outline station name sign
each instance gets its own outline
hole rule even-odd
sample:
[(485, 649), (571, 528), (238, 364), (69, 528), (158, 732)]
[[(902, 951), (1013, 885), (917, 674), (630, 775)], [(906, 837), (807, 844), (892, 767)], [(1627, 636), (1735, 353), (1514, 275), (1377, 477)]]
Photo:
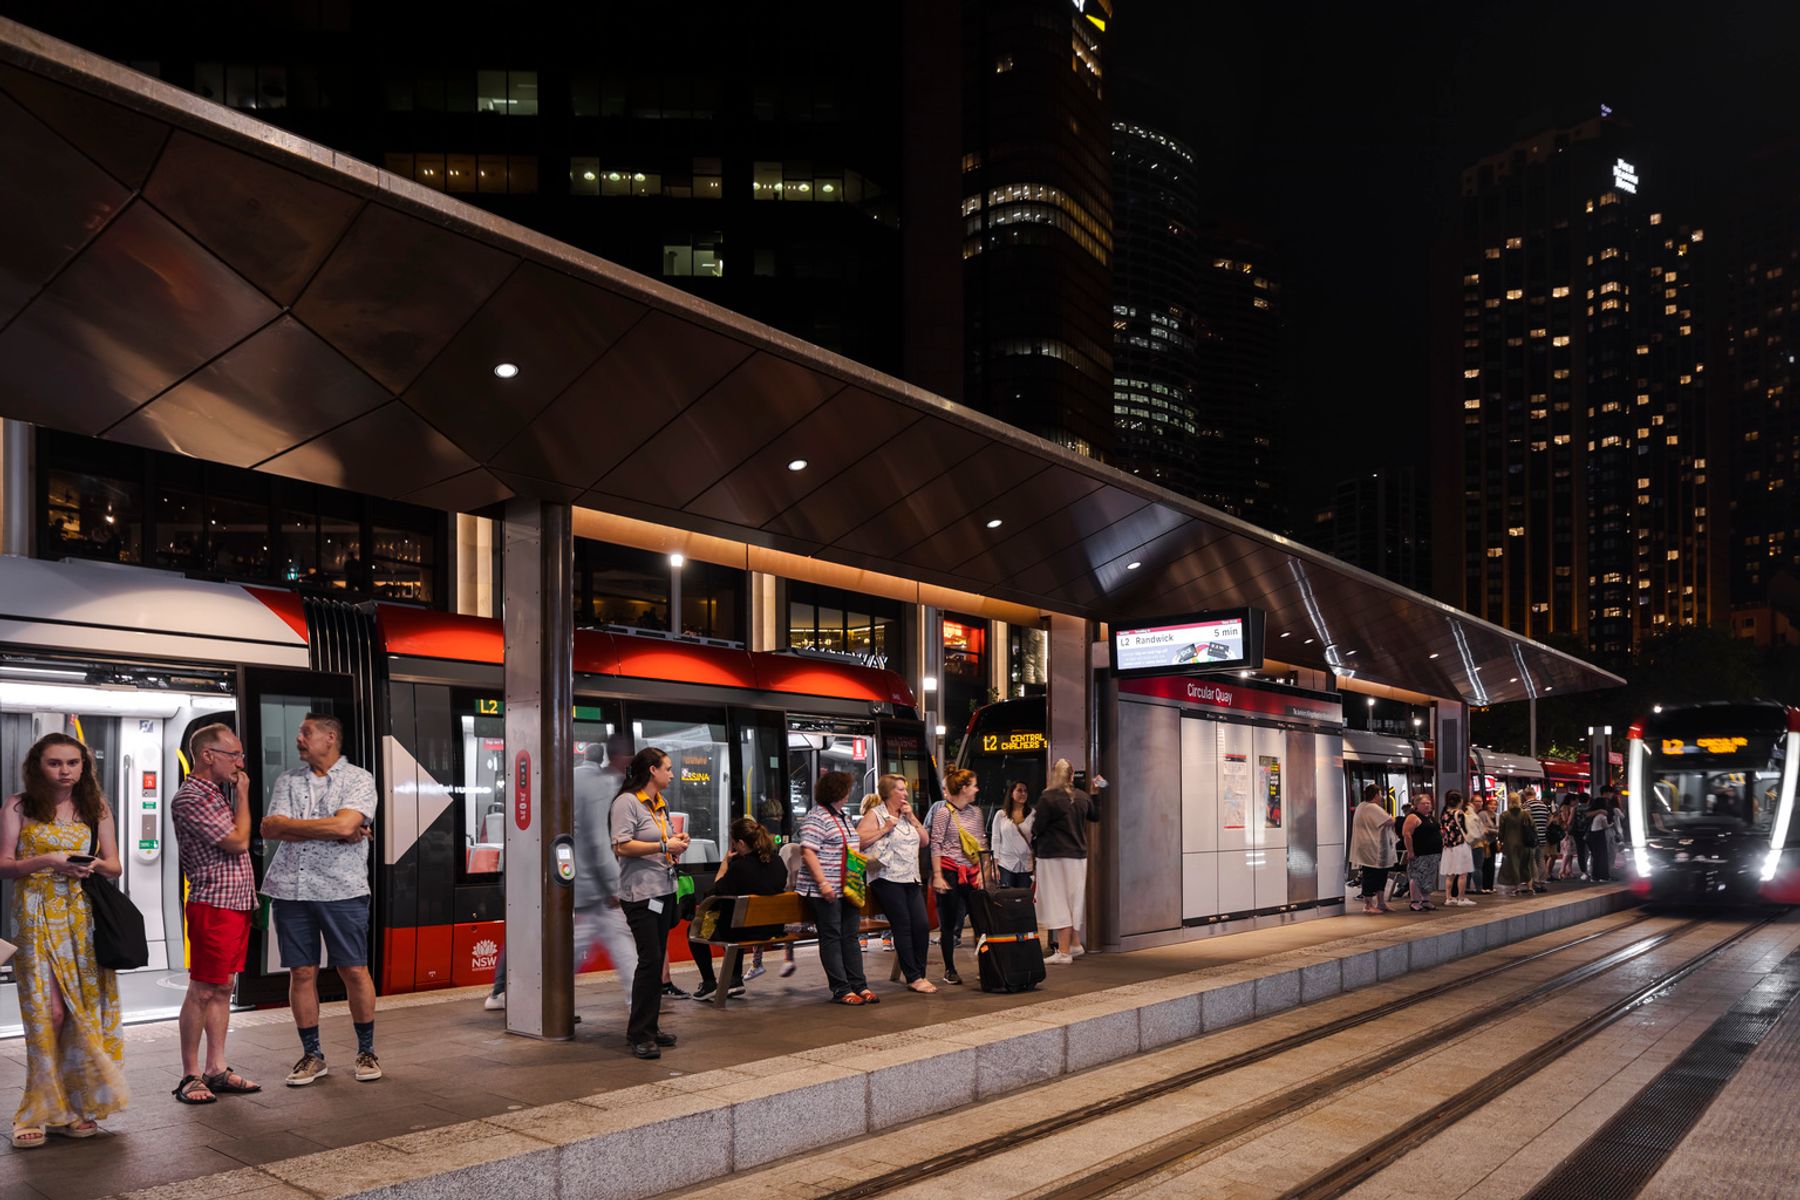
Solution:
[(1260, 669), (1263, 664), (1263, 613), (1256, 608), (1243, 608), (1155, 619), (1112, 627), (1111, 663), (1114, 673), (1122, 678), (1167, 674), (1196, 674), (1238, 668)]
[(1121, 695), (1164, 701), (1221, 712), (1297, 720), (1325, 726), (1342, 725), (1342, 702), (1335, 698), (1285, 689), (1253, 688), (1227, 682), (1185, 677), (1163, 676), (1123, 680), (1117, 687)]

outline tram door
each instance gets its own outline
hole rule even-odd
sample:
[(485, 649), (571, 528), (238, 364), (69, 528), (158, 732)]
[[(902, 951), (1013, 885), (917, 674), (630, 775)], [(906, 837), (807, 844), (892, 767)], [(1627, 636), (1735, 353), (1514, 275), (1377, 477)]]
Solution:
[(879, 745), (879, 771), (883, 774), (900, 774), (908, 780), (911, 802), (921, 821), (933, 803), (943, 798), (939, 774), (930, 752), (931, 744), (922, 721), (891, 718), (878, 722), (877, 737)]
[[(343, 756), (356, 766), (374, 770), (368, 748), (362, 745), (354, 712), (353, 687), (350, 675), (284, 668), (240, 667), (238, 674), (238, 726), (251, 779), (252, 817), (252, 860), (259, 888), (278, 843), (265, 842), (256, 832), (267, 809), (277, 779), (285, 772), (303, 766), (295, 741), (301, 724), (310, 712), (334, 715), (344, 724)], [(281, 969), (269, 902), (264, 898), (254, 923), (246, 968), (239, 978), (236, 1003), (250, 1005), (285, 1002), (287, 994), (286, 971)], [(321, 999), (342, 999), (344, 991), (334, 971), (321, 970), (318, 986)], [(370, 853), (371, 881), (378, 855)], [(379, 943), (372, 929), (369, 944)], [(378, 831), (383, 815), (378, 811), (376, 821)]]

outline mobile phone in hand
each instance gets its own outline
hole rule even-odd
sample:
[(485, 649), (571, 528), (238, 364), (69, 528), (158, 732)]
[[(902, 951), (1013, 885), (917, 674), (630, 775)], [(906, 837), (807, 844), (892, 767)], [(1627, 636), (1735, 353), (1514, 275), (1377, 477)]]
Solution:
[(86, 854), (68, 854), (67, 861), (72, 864), (81, 865), (93, 864), (96, 860), (95, 856)]

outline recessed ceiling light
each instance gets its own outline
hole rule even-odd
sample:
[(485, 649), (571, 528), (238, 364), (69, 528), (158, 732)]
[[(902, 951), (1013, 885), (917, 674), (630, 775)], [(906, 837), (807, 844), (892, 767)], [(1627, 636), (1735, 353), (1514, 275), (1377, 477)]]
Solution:
[(1508, 681), (1514, 683), (1518, 682), (1518, 677), (1511, 677)]
[(1003, 523), (1003, 519), (999, 518), (995, 518), (986, 521), (986, 528), (991, 529), (999, 528)]
[(1313, 644), (1315, 639), (1309, 638), (1303, 642), (1303, 645), (1309, 645)]
[(1142, 565), (1142, 561), (1133, 561), (1128, 563), (1126, 567), (1127, 570), (1138, 570)]
[(793, 472), (797, 472), (805, 470), (809, 464), (808, 460), (804, 458), (796, 458), (791, 460), (787, 464), (787, 469)]
[(516, 364), (509, 362), (500, 362), (493, 366), (492, 371), (495, 376), (501, 379), (512, 379), (520, 373), (520, 369)]
[(1287, 638), (1291, 636), (1291, 631), (1284, 631), (1278, 636), (1283, 639)]
[(1435, 659), (1440, 656), (1436, 651), (1427, 656), (1431, 659)]
[(1354, 656), (1359, 652), (1355, 650), (1351, 650), (1346, 652), (1346, 657), (1350, 656)]

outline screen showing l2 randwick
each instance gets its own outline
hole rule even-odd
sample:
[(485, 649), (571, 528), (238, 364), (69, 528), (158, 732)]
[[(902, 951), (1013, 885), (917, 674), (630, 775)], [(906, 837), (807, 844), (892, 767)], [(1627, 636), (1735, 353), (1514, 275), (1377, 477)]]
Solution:
[(1115, 633), (1115, 667), (1122, 671), (1197, 668), (1242, 662), (1245, 657), (1245, 620), (1240, 615), (1228, 618), (1145, 628), (1118, 629)]

